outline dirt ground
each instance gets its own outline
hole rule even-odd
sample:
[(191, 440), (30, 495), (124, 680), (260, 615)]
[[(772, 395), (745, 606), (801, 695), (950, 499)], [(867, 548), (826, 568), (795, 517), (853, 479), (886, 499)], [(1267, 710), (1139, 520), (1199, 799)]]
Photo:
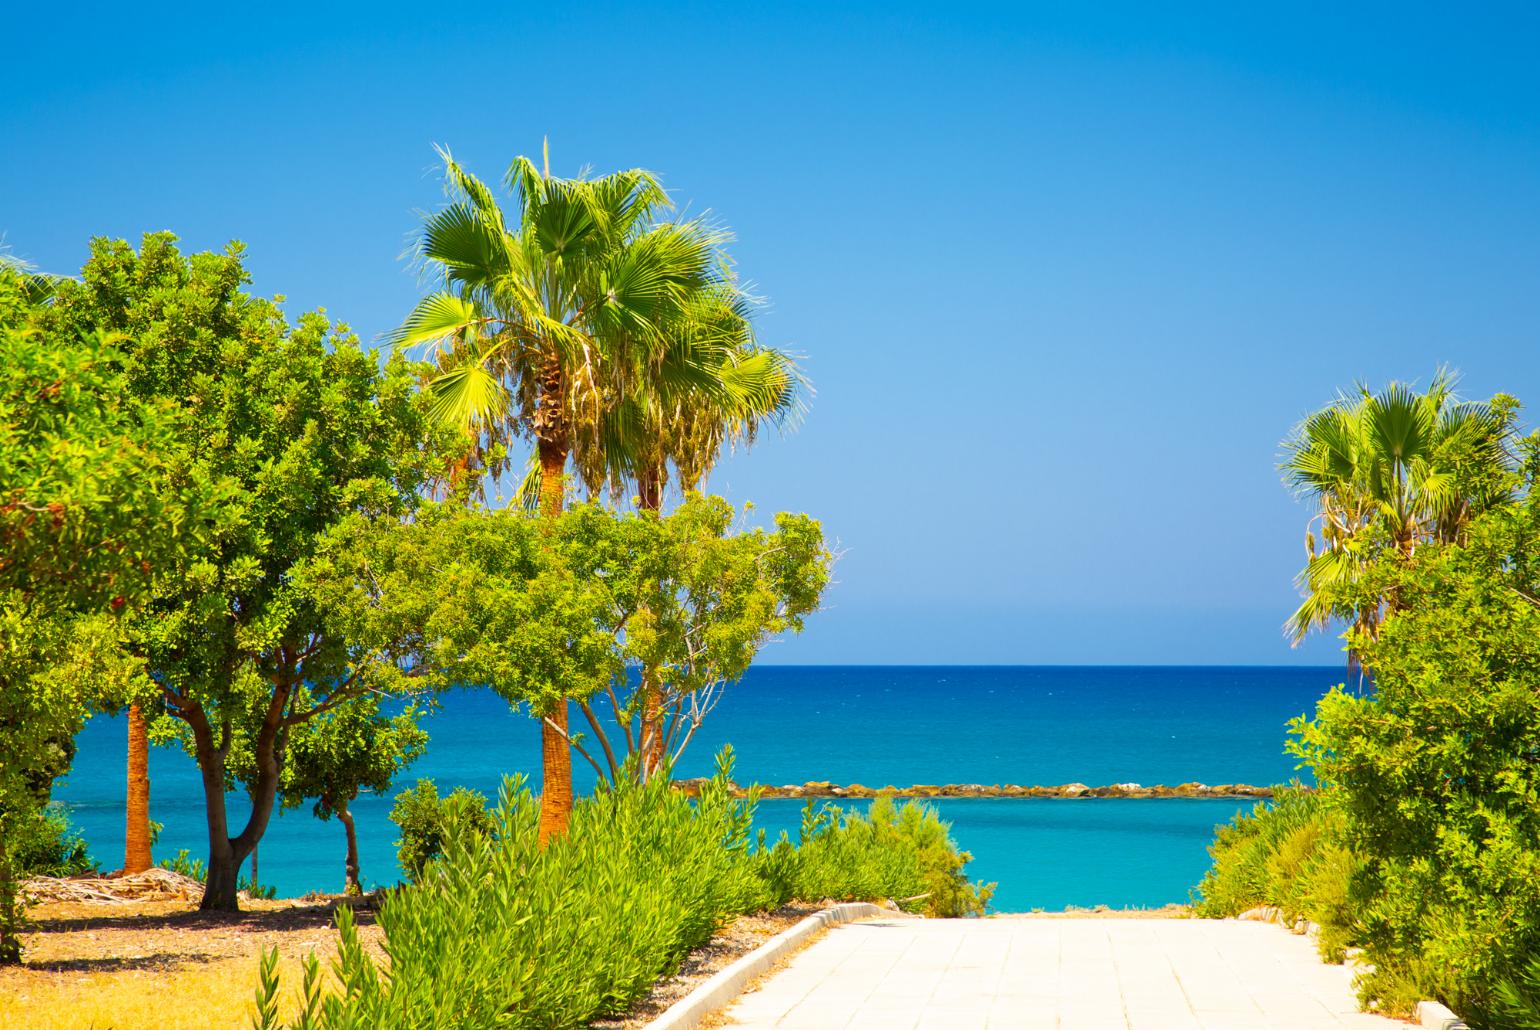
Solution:
[[(46, 1030), (97, 1028), (173, 1030), (249, 1026), (260, 954), (273, 946), (279, 948), (286, 1000), (291, 1005), (300, 983), (300, 961), (313, 951), (326, 963), (335, 952), (335, 898), (315, 901), (248, 901), (237, 915), (203, 914), (187, 901), (86, 902), (37, 905), (28, 911), (36, 929), (24, 936), (24, 967), (0, 970), (0, 1026)], [(380, 936), (371, 911), (358, 906), (355, 919), (366, 943), (378, 944)]]
[[(340, 898), (314, 900), (245, 901), (240, 915), (204, 915), (189, 901), (68, 902), (37, 905), (28, 911), (36, 929), (24, 936), (25, 962), (20, 969), (0, 969), (0, 1029), (57, 1030), (112, 1027), (116, 1030), (186, 1030), (250, 1026), (261, 953), (277, 946), (284, 987), (284, 1016), (296, 1013), (303, 957), (315, 952), (325, 965), (336, 952), (335, 910)], [(643, 1026), (714, 973), (818, 909), (817, 905), (790, 905), (773, 912), (741, 917), (686, 959), (678, 975), (660, 983), (627, 1018), (594, 1024), (610, 1030), (632, 1030)], [(382, 938), (371, 910), (356, 905), (354, 916), (366, 945), (378, 946)]]

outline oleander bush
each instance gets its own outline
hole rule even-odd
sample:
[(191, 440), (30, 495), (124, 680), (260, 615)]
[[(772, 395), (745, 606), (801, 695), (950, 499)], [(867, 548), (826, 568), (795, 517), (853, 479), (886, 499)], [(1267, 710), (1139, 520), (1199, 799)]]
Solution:
[(1499, 984), (1496, 992), (1495, 1025), (1517, 1028), (1540, 1028), (1540, 955), (1530, 959), (1517, 975)]
[[(870, 817), (834, 811), (808, 814), (800, 848), (783, 839), (771, 847), (756, 847), (750, 835), (757, 794), (734, 800), (730, 785), (731, 749), (724, 749), (715, 774), (693, 799), (672, 789), (666, 778), (605, 788), (576, 805), (568, 833), (541, 848), (537, 841), (539, 803), (521, 776), (507, 779), (486, 824), (470, 813), (471, 800), (451, 801), (420, 785), (398, 809), (404, 838), (421, 841), (438, 826), (437, 853), (424, 860), (412, 883), (387, 893), (378, 915), (390, 961), (387, 975), (364, 950), (347, 907), (339, 909), (340, 944), (332, 967), (340, 989), (330, 992), (314, 957), (307, 964), (296, 1028), (575, 1027), (626, 1011), (695, 948), (738, 914), (772, 908), (793, 897), (873, 900), (930, 893), (954, 910), (982, 911), (989, 889), (968, 887), (945, 825), (925, 806), (877, 802)], [(258, 993), (256, 1026), (269, 1030), (282, 1025), (278, 1005), (283, 990), (274, 956), (265, 961)], [(910, 907), (928, 908), (927, 899), (915, 899)]]
[(1319, 947), (1323, 958), (1340, 963), (1347, 946), (1352, 943), (1353, 919), (1347, 896), (1348, 883), (1358, 862), (1344, 842), (1345, 820), (1329, 795), (1295, 786), (1279, 789), (1271, 802), (1260, 802), (1248, 813), (1242, 812), (1216, 830), (1216, 838), (1209, 851), (1215, 863), (1194, 892), (1194, 907), (1200, 916), (1211, 918), (1232, 917), (1259, 906), (1276, 906), (1290, 923), (1304, 918), (1320, 926)]

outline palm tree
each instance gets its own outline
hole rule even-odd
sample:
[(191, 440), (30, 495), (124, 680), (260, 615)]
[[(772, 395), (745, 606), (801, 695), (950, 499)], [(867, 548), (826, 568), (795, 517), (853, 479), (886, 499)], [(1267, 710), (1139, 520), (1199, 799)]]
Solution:
[[(1287, 441), (1280, 469), (1286, 482), (1299, 496), (1313, 498), (1317, 507), (1306, 532), (1307, 563), (1297, 579), (1305, 598), (1285, 626), (1295, 645), (1311, 630), (1341, 618), (1361, 633), (1374, 634), (1382, 620), (1400, 605), (1395, 595), (1365, 597), (1359, 587), (1367, 570), (1381, 556), (1408, 561), (1422, 543), (1461, 543), (1470, 519), (1511, 492), (1509, 441), (1513, 431), (1514, 401), (1501, 395), (1485, 403), (1460, 402), (1453, 393), (1454, 376), (1441, 369), (1425, 394), (1397, 382), (1376, 395), (1361, 385), (1356, 396), (1344, 396), (1302, 421)], [(1352, 648), (1347, 655), (1350, 676), (1361, 668)]]
[[(582, 469), (609, 465), (606, 435), (615, 428), (605, 412), (617, 393), (620, 369), (665, 365), (680, 380), (708, 382), (712, 371), (689, 362), (666, 362), (671, 343), (667, 329), (683, 322), (687, 299), (718, 284), (722, 272), (714, 252), (721, 235), (703, 221), (658, 222), (669, 201), (654, 175), (636, 168), (595, 178), (560, 179), (550, 175), (548, 152), (542, 169), (525, 157), (515, 158), (504, 178), (517, 203), (517, 218), (507, 219), (492, 191), (441, 150), (450, 204), (427, 218), (417, 245), (422, 264), (440, 274), (443, 286), (419, 302), (392, 338), (398, 347), (432, 345), (440, 370), (431, 383), (439, 415), (469, 428), (494, 476), (508, 469), (507, 445), (516, 436), (534, 439), (534, 465), (523, 492), (548, 519), (562, 512), (569, 459)], [(540, 840), (565, 831), (572, 804), (567, 704), (541, 714), (543, 780)]]

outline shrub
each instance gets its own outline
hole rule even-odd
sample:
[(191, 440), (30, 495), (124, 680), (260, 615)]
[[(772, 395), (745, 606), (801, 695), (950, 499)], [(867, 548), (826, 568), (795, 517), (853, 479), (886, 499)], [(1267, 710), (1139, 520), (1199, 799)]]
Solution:
[(770, 851), (761, 850), (761, 874), (781, 898), (845, 900), (892, 899), (905, 909), (935, 916), (983, 915), (995, 884), (971, 884), (961, 871), (972, 855), (958, 850), (934, 808), (911, 800), (899, 808), (888, 795), (875, 799), (867, 816), (828, 804), (817, 810), (810, 801), (804, 809), (799, 845), (795, 850), (784, 836)]
[(1540, 1026), (1540, 957), (1530, 958), (1527, 964), (1516, 977), (1505, 981), (1498, 986), (1496, 1011), (1490, 1022), (1493, 1027), (1529, 1030)]
[(1351, 880), (1348, 898), (1372, 972), (1360, 981), (1361, 993), (1388, 1010), (1400, 1010), (1419, 998), (1436, 997), (1476, 1024), (1498, 1024), (1496, 985), (1519, 982), (1529, 960), (1540, 952), (1540, 700), (1540, 511), (1540, 496), (1532, 489), (1524, 506), (1491, 514), (1473, 523), (1466, 546), (1421, 547), (1412, 561), (1373, 569), (1368, 586), (1397, 601), (1377, 634), (1351, 637), (1373, 675), (1373, 693), (1363, 697), (1338, 688), (1321, 700), (1314, 720), (1295, 722), (1293, 750), (1311, 764), (1318, 782), (1329, 787), (1344, 816), (1344, 842), (1364, 858)]
[[(567, 835), (538, 846), (538, 802), (520, 777), (507, 779), (487, 826), (466, 811), (440, 822), (439, 854), (420, 865), (413, 884), (388, 893), (378, 913), (391, 963), (387, 977), (364, 950), (346, 906), (337, 914), (341, 939), (334, 967), (341, 991), (324, 997), (318, 962), (307, 961), (300, 1026), (315, 1030), (349, 1027), (572, 1027), (624, 1012), (734, 915), (774, 906), (793, 896), (864, 898), (937, 887), (938, 904), (983, 907), (988, 888), (957, 889), (962, 860), (932, 809), (877, 803), (871, 817), (809, 809), (801, 850), (784, 838), (773, 847), (754, 850), (749, 839), (757, 793), (738, 801), (730, 795), (731, 750), (726, 749), (695, 801), (674, 790), (665, 778), (602, 789), (575, 807)], [(397, 810), (416, 827), (402, 839), (423, 840), (448, 803), (420, 785)], [(265, 964), (257, 995), (258, 1027), (279, 1027), (276, 1002), (282, 988), (272, 960)]]
[(97, 867), (90, 857), (85, 840), (69, 821), (66, 809), (61, 804), (53, 803), (41, 809), (18, 815), (15, 833), (6, 838), (6, 848), (18, 876), (40, 876), (63, 877), (95, 872)]
[[(748, 856), (752, 802), (733, 801), (727, 781), (729, 758), (693, 804), (663, 780), (602, 791), (576, 807), (567, 833), (541, 848), (537, 842), (538, 804), (521, 777), (506, 779), (487, 834), (472, 817), (444, 821), (440, 855), (421, 865), (414, 885), (389, 894), (378, 914), (391, 957), (389, 977), (382, 976), (362, 946), (345, 908), (338, 914), (342, 940), (336, 965), (343, 992), (314, 1002), (320, 1027), (579, 1026), (604, 1015), (622, 1012), (734, 914), (762, 907), (772, 899)], [(409, 815), (439, 810), (421, 787)], [(277, 976), (264, 981), (264, 990), (277, 994)]]
[(410, 790), (398, 795), (390, 816), (401, 831), (397, 853), (399, 864), (415, 882), (431, 860), (441, 855), (446, 841), (459, 834), (469, 833), (488, 838), (494, 834), (494, 818), (488, 810), (485, 795), (460, 786), (442, 799), (432, 779), (422, 779)]
[[(192, 857), (189, 849), (179, 849), (175, 855), (168, 859), (162, 859), (157, 866), (205, 883), (207, 878), (207, 869), (204, 861)], [(258, 884), (243, 874), (237, 880), (237, 890), (246, 894), (251, 898), (271, 900), (276, 898), (277, 890), (275, 886)]]
[(1348, 901), (1348, 883), (1357, 864), (1352, 853), (1342, 842), (1346, 822), (1327, 794), (1303, 790), (1297, 785), (1277, 791), (1274, 801), (1258, 803), (1250, 813), (1238, 813), (1231, 822), (1217, 828), (1215, 841), (1208, 849), (1215, 862), (1195, 891), (1194, 903), (1198, 915), (1209, 918), (1233, 917), (1258, 906), (1277, 906), (1289, 922), (1306, 919), (1320, 926), (1319, 947), (1323, 958), (1340, 962), (1352, 938), (1354, 921)]

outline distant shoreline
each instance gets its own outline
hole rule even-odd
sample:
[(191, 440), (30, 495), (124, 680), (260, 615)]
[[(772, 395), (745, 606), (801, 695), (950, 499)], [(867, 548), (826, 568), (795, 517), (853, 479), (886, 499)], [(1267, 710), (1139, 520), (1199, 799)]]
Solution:
[[(840, 785), (827, 781), (809, 781), (803, 784), (764, 785), (757, 787), (760, 799), (870, 799), (882, 796), (909, 799), (975, 798), (1137, 799), (1199, 798), (1204, 799), (1271, 799), (1275, 788), (1243, 784), (1209, 785), (1197, 782), (1147, 786), (1136, 783), (1122, 783), (1100, 786), (1090, 786), (1078, 782), (1056, 785), (917, 784), (905, 787), (889, 786), (874, 788), (857, 783)], [(676, 788), (692, 796), (697, 795), (705, 779), (675, 780)], [(746, 797), (750, 790), (733, 782), (732, 789), (734, 797)]]

